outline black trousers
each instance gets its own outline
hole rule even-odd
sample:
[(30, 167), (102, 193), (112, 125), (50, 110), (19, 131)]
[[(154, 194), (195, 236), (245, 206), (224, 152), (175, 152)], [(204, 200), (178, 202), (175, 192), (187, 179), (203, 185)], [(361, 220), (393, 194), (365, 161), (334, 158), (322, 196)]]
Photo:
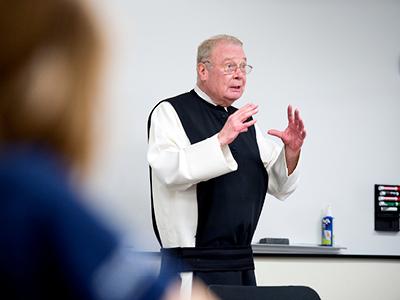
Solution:
[(200, 279), (207, 285), (223, 284), (224, 285), (239, 285), (252, 286), (256, 286), (256, 280), (254, 270), (247, 270), (243, 271), (235, 271), (213, 272), (197, 272), (199, 271), (194, 272), (194, 276)]
[(161, 251), (162, 258), (161, 263), (161, 274), (172, 272), (193, 272), (194, 276), (202, 281), (207, 285), (228, 285), (251, 286), (256, 286), (256, 281), (255, 277), (252, 250), (250, 246), (233, 247), (205, 248), (184, 247), (170, 248), (162, 248)]

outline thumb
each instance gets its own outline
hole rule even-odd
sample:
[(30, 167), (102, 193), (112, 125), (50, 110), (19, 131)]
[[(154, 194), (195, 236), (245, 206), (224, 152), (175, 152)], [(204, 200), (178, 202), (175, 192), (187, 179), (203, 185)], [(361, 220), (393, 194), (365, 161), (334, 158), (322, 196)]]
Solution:
[(269, 129), (267, 133), (270, 135), (277, 136), (275, 137), (282, 138), (283, 134), (283, 132), (273, 129), (270, 130)]

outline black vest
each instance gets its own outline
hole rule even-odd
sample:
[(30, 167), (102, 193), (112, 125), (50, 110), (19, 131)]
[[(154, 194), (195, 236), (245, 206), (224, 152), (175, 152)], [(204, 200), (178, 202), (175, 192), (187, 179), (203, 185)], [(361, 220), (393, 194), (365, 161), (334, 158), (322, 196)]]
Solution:
[[(254, 125), (248, 131), (240, 134), (229, 146), (232, 154), (238, 165), (238, 170), (229, 173), (197, 184), (198, 222), (196, 237), (196, 247), (210, 247), (214, 248), (236, 246), (249, 246), (256, 228), (266, 195), (268, 184), (268, 175), (260, 157)], [(177, 113), (187, 136), (192, 145), (216, 134), (221, 130), (230, 114), (234, 113), (237, 109), (231, 106), (227, 112), (222, 106), (215, 106), (202, 99), (193, 91), (165, 100), (171, 104)], [(151, 114), (148, 121), (150, 125)], [(154, 226), (157, 235), (156, 224)]]

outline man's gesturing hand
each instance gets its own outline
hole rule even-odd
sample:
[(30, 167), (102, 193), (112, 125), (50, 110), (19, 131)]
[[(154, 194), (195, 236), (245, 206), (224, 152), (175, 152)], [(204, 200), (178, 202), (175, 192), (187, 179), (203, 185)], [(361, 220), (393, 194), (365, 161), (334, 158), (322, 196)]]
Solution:
[(248, 130), (248, 128), (256, 123), (255, 119), (247, 121), (249, 117), (252, 116), (258, 112), (258, 106), (254, 104), (247, 104), (240, 108), (236, 112), (229, 116), (224, 126), (218, 134), (218, 138), (221, 146), (227, 145), (233, 142), (239, 134)]
[(304, 141), (306, 134), (303, 121), (300, 116), (299, 111), (296, 109), (293, 117), (292, 107), (293, 106), (289, 105), (287, 110), (288, 116), (288, 127), (284, 131), (280, 131), (273, 129), (269, 130), (268, 133), (269, 134), (280, 138), (285, 145), (286, 149), (286, 152), (293, 156), (298, 156)]

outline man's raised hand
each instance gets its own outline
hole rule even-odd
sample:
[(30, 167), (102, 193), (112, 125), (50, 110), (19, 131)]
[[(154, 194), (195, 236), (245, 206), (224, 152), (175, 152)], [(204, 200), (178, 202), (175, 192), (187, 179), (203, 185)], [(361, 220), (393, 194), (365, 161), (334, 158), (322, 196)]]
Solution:
[(258, 112), (258, 105), (253, 104), (249, 103), (240, 108), (236, 112), (229, 116), (224, 126), (221, 130), (218, 135), (218, 139), (221, 146), (227, 145), (233, 142), (239, 134), (248, 130), (248, 128), (256, 123), (255, 119), (247, 121), (249, 118)]

